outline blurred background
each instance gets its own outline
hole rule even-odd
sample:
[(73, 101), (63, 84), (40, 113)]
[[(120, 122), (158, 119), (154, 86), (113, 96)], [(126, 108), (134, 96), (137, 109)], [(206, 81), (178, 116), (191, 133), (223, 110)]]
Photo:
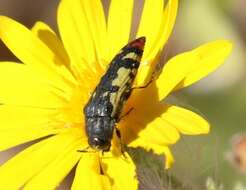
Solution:
[[(211, 131), (210, 135), (193, 137), (187, 136), (183, 137), (178, 143), (172, 147), (176, 160), (174, 167), (168, 172), (168, 176), (175, 177), (175, 183), (179, 183), (182, 187), (177, 189), (201, 189), (214, 190), (218, 189), (233, 190), (246, 190), (246, 131), (245, 127), (246, 123), (246, 86), (245, 88), (246, 76), (245, 70), (246, 64), (245, 54), (246, 34), (246, 0), (180, 0), (180, 6), (176, 25), (172, 36), (166, 49), (168, 58), (178, 53), (189, 50), (203, 43), (217, 39), (226, 39), (231, 40), (234, 44), (233, 53), (223, 66), (206, 78), (194, 85), (173, 95), (170, 100), (177, 104), (190, 109), (204, 116), (212, 125)], [(0, 14), (8, 16), (17, 20), (30, 28), (36, 21), (40, 20), (44, 21), (50, 25), (57, 31), (56, 20), (56, 10), (59, 0), (0, 0)], [(0, 41), (0, 60), (15, 60), (15, 57), (8, 51), (4, 45)], [(150, 178), (157, 178), (158, 172), (153, 174)], [(175, 189), (174, 185), (170, 183), (168, 189)], [(103, 1), (107, 7), (109, 1)], [(157, 183), (161, 183), (162, 179)]]

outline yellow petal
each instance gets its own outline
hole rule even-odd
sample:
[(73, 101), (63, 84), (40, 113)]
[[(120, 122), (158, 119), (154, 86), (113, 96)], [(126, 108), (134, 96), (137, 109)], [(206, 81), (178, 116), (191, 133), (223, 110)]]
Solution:
[(82, 155), (76, 170), (75, 177), (71, 190), (80, 190), (82, 189), (85, 190), (112, 190), (111, 186), (110, 179), (106, 176), (100, 174), (100, 163), (99, 159), (98, 154), (91, 153), (86, 153)]
[(87, 71), (87, 76), (91, 73), (95, 74), (97, 62), (96, 61), (95, 47), (94, 47), (92, 35), (85, 13), (85, 8), (81, 0), (62, 0), (59, 5), (58, 10), (58, 26), (62, 41), (69, 55), (72, 64), (77, 71), (77, 72), (81, 72), (80, 74), (83, 79), (83, 71)]
[(157, 144), (146, 143), (145, 139), (139, 138), (134, 141), (133, 141), (127, 146), (135, 148), (140, 147), (141, 147), (148, 151), (152, 151), (157, 154), (159, 155), (164, 154), (165, 156), (165, 168), (168, 169), (172, 166), (174, 162), (174, 158), (170, 150), (167, 146), (161, 146)]
[(208, 122), (200, 116), (193, 112), (183, 108), (175, 106), (169, 106), (165, 112), (161, 115), (161, 118), (172, 125), (172, 126), (177, 128), (178, 130), (179, 131), (184, 134), (191, 135), (206, 134), (210, 131), (209, 130), (210, 127)]
[(26, 190), (40, 190), (44, 189), (48, 190), (49, 189), (51, 190), (56, 188), (59, 184), (68, 174), (78, 161), (81, 155), (82, 154), (76, 151), (80, 149), (81, 145), (80, 146), (81, 141), (78, 141), (73, 144), (67, 148), (61, 153), (49, 164), (44, 168), (43, 168), (41, 172), (36, 175), (29, 181), (28, 182), (23, 189)]
[(198, 80), (199, 80), (207, 75), (211, 72), (215, 70), (218, 66), (222, 64), (225, 59), (229, 54), (231, 52), (232, 46), (230, 42), (223, 40), (219, 41), (216, 41), (208, 43), (197, 48), (193, 50), (176, 56), (167, 62), (163, 69), (162, 73), (156, 81), (156, 85), (158, 89), (159, 99), (160, 101), (164, 98), (173, 90), (177, 90), (192, 84)]
[(169, 38), (174, 26), (177, 14), (178, 6), (178, 0), (169, 0), (163, 12), (161, 27), (160, 28), (158, 37), (156, 37), (156, 41), (154, 42), (151, 50), (148, 55), (147, 54), (146, 60), (153, 60), (158, 53), (164, 46)]
[(176, 129), (168, 123), (157, 117), (157, 118), (147, 124), (137, 135), (148, 142), (155, 144), (164, 145), (173, 144), (177, 142), (180, 137), (179, 133), (178, 133), (177, 129)]
[(56, 88), (52, 80), (50, 82), (43, 78), (43, 76), (35, 72), (35, 70), (27, 65), (10, 62), (0, 62), (0, 79), (1, 83), (0, 88), (0, 103), (12, 105), (18, 105), (35, 107), (52, 108), (58, 108), (63, 106), (66, 102), (70, 100), (70, 94), (65, 91)]
[(60, 134), (42, 141), (31, 146), (15, 156), (0, 167), (0, 179), (1, 177), (0, 185), (0, 189), (19, 189), (29, 180), (35, 175), (39, 172), (48, 164), (52, 161), (65, 150), (73, 143), (78, 140), (79, 136), (79, 129), (71, 129), (69, 132)]
[[(160, 24), (158, 28), (158, 33), (151, 38), (152, 39), (153, 38), (152, 42), (149, 42), (149, 46), (148, 45), (148, 41), (149, 41), (148, 36), (146, 42), (147, 46), (147, 50), (145, 46), (144, 54), (144, 58), (143, 56), (142, 62), (138, 71), (138, 75), (136, 77), (135, 82), (136, 86), (144, 86), (150, 79), (152, 73), (155, 68), (156, 65), (159, 61), (160, 54), (162, 49), (166, 43), (173, 29), (176, 17), (178, 6), (178, 0), (169, 0), (165, 8), (162, 12), (162, 16), (158, 17), (151, 17), (145, 16), (150, 19), (150, 22), (155, 22), (156, 22), (156, 18), (162, 18), (161, 19)], [(149, 31), (151, 36), (152, 35), (151, 31), (153, 27), (149, 27)], [(150, 4), (154, 3), (150, 0)], [(153, 5), (147, 5), (150, 7)], [(153, 20), (152, 18), (155, 18), (154, 21)], [(148, 24), (146, 27), (148, 28)], [(158, 4), (158, 1), (154, 1), (157, 2)]]
[(23, 131), (24, 130), (20, 128), (14, 129), (1, 129), (0, 132), (1, 143), (0, 146), (0, 151), (4, 151), (5, 150), (24, 143), (38, 139), (42, 137), (45, 137), (51, 135), (57, 134), (62, 129), (54, 129), (44, 128), (46, 129), (37, 128), (29, 127), (31, 128), (27, 128)]
[(0, 38), (5, 44), (14, 54), (18, 58), (24, 63), (31, 67), (35, 68), (36, 72), (41, 74), (48, 79), (60, 85), (59, 87), (63, 89), (67, 89), (65, 85), (58, 73), (55, 72), (55, 64), (62, 65), (62, 60), (61, 60), (38, 38), (28, 29), (22, 25), (15, 21), (7, 17), (0, 16)]
[(65, 130), (66, 129), (51, 127), (46, 127), (46, 126), (43, 128), (32, 127), (28, 126), (30, 127), (26, 127), (23, 129), (22, 127), (18, 128), (4, 129), (0, 129), (0, 139), (1, 137), (0, 151), (2, 151), (21, 144), (43, 137), (50, 136), (48, 135), (53, 135)]
[(148, 78), (149, 75), (150, 77), (151, 73), (152, 65), (148, 64), (144, 63), (146, 62), (141, 62), (140, 66), (137, 73), (136, 77), (134, 81), (134, 85), (137, 86), (144, 86), (144, 83), (145, 85)]
[(76, 83), (76, 81), (73, 76), (73, 72), (74, 72), (71, 67), (69, 58), (65, 49), (63, 45), (59, 39), (56, 34), (49, 26), (42, 22), (36, 22), (32, 29), (32, 31), (43, 43), (47, 45), (50, 50), (57, 56), (59, 60), (62, 60), (62, 65), (58, 65), (55, 68), (59, 74), (63, 76), (64, 78), (64, 80), (68, 80), (73, 83)]
[(155, 109), (155, 107), (148, 107), (148, 109), (136, 109), (136, 107), (128, 117), (127, 115), (127, 119), (120, 122), (121, 127), (120, 128), (125, 143), (129, 143), (140, 138), (146, 142), (147, 143), (162, 145), (167, 145), (176, 143), (180, 136), (177, 129), (173, 126), (159, 117), (161, 114), (158, 109), (159, 108)]
[(122, 156), (115, 156), (120, 154), (119, 150), (113, 150), (118, 152), (114, 153), (116, 152), (107, 152), (102, 158), (102, 168), (105, 175), (110, 177), (108, 178), (112, 179), (113, 189), (122, 190), (129, 189), (133, 190), (137, 190), (138, 188), (138, 183), (137, 178), (136, 169), (135, 165), (129, 155), (125, 151), (126, 159)]
[(145, 61), (146, 55), (148, 55), (150, 53), (150, 49), (156, 44), (153, 43), (156, 43), (157, 39), (157, 37), (159, 41), (158, 34), (160, 29), (162, 18), (164, 2), (163, 0), (154, 0), (156, 1), (150, 0), (145, 0), (144, 5), (143, 12), (141, 18), (141, 19), (138, 30), (137, 37), (145, 36), (147, 40), (145, 45), (144, 52), (142, 60)]
[(103, 7), (101, 1), (99, 0), (90, 1), (86, 0), (81, 0), (81, 2), (83, 5), (83, 10), (86, 16), (88, 23), (89, 28), (92, 35), (93, 41), (94, 42), (98, 60), (102, 65), (103, 69), (107, 65), (103, 65), (105, 63), (106, 57), (105, 50), (106, 50), (105, 46), (106, 40), (106, 22)]
[(108, 56), (107, 61), (111, 61), (111, 59), (119, 52), (122, 47), (128, 43), (128, 41), (130, 33), (132, 18), (133, 4), (134, 0), (111, 0), (109, 11), (108, 21), (107, 26), (107, 42)]
[(196, 54), (195, 54), (191, 51), (192, 52), (188, 52), (180, 54), (176, 56), (171, 59), (165, 64), (163, 69), (158, 79), (152, 84), (157, 86), (159, 100), (162, 100), (177, 86), (192, 69), (197, 60)]
[(183, 81), (174, 89), (177, 90), (186, 87), (192, 84), (206, 76), (210, 73), (216, 70), (225, 60), (229, 55), (231, 53), (232, 47), (232, 43), (228, 41), (224, 40), (220, 40), (216, 41), (210, 42), (209, 43), (202, 45), (199, 47), (193, 50), (192, 52), (196, 57), (196, 63), (190, 71), (185, 77)]
[(39, 21), (35, 23), (36, 24), (32, 27), (31, 31), (44, 43), (55, 53), (57, 53), (57, 56), (59, 56), (59, 59), (63, 60), (67, 67), (69, 63), (69, 58), (66, 51), (63, 46), (63, 45), (59, 39), (54, 31), (46, 24), (40, 21)]
[(58, 112), (52, 109), (47, 109), (24, 107), (12, 106), (0, 105), (0, 129), (7, 129), (20, 128), (24, 129), (26, 127), (32, 127), (32, 126), (37, 128), (44, 127), (44, 125), (49, 125), (53, 119), (53, 123), (57, 123), (58, 119), (57, 116)]

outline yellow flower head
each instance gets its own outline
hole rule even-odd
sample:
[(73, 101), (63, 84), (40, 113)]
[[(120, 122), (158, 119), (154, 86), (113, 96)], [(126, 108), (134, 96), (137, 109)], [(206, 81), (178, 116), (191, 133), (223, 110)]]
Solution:
[[(58, 9), (58, 25), (61, 41), (50, 27), (41, 22), (37, 22), (31, 31), (19, 23), (9, 18), (0, 16), (0, 38), (5, 44), (24, 65), (11, 62), (0, 62), (0, 150), (2, 151), (23, 143), (46, 137), (22, 151), (5, 163), (0, 168), (0, 189), (18, 189), (22, 187), (26, 189), (54, 189), (77, 163), (75, 178), (72, 185), (72, 189), (113, 189), (122, 190), (129, 189), (133, 190), (138, 188), (135, 165), (127, 153), (125, 159), (121, 153), (118, 138), (113, 138), (111, 150), (103, 155), (98, 152), (81, 153), (76, 150), (84, 150), (88, 147), (83, 114), (83, 109), (111, 60), (129, 40), (133, 7), (133, 0), (111, 0), (107, 22), (105, 18), (102, 3), (98, 0), (62, 0)], [(190, 85), (199, 80), (217, 68), (229, 54), (232, 46), (230, 42), (223, 40), (218, 40), (201, 46), (193, 50), (175, 56), (166, 63), (162, 71), (155, 76), (155, 80), (146, 88), (133, 91), (124, 108), (123, 113), (131, 108), (135, 109), (120, 121), (117, 125), (122, 134), (122, 142), (129, 147), (140, 147), (158, 154), (164, 154), (166, 159), (166, 169), (173, 163), (173, 157), (168, 147), (176, 142), (180, 138), (180, 133), (191, 135), (205, 134), (209, 132), (209, 124), (198, 115), (188, 110), (161, 102), (170, 93)], [(174, 25), (179, 0), (170, 0), (164, 5), (164, 0), (145, 0), (144, 6), (139, 26), (135, 37), (146, 36), (146, 43), (142, 60), (137, 76), (134, 82), (134, 86), (142, 86), (148, 82), (159, 60), (159, 55), (169, 37)]]

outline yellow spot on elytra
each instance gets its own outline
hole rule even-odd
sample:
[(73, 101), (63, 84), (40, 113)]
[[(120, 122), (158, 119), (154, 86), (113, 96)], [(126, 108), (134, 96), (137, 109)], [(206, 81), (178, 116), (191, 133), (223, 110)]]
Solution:
[(107, 97), (109, 93), (110, 92), (104, 92), (102, 96), (105, 97)]
[(136, 54), (137, 53), (131, 52), (127, 54), (123, 57), (122, 56), (122, 60), (127, 59), (132, 59), (136, 61), (140, 62), (141, 58), (141, 57)]
[(116, 86), (120, 87), (126, 84), (127, 82), (127, 80), (128, 82), (130, 78), (130, 74), (132, 71), (133, 70), (126, 68), (123, 67), (121, 68), (117, 71), (117, 76), (112, 82), (112, 86)]
[(121, 98), (126, 92), (128, 88), (128, 91), (131, 87), (132, 81), (133, 83), (133, 78), (130, 77), (131, 73), (134, 74), (136, 74), (137, 70), (135, 69), (131, 69), (122, 67), (122, 68), (119, 69), (117, 73), (117, 77), (112, 81), (112, 86), (117, 86), (119, 87), (118, 91), (110, 94), (110, 101), (113, 106), (113, 110), (111, 116), (114, 116), (117, 110), (118, 110), (118, 106), (121, 100)]

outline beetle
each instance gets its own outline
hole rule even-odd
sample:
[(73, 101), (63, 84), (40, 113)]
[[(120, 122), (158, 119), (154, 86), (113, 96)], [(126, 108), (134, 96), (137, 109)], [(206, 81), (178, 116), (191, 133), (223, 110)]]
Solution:
[(143, 53), (145, 42), (145, 37), (141, 37), (129, 43), (121, 49), (119, 53), (115, 56), (109, 65), (108, 69), (102, 77), (98, 85), (97, 85), (90, 98), (83, 110), (85, 118), (86, 132), (88, 139), (88, 143), (90, 147), (96, 150), (109, 151), (111, 146), (111, 142), (113, 135), (115, 129), (116, 131), (116, 135), (121, 139), (120, 131), (116, 127), (116, 123), (119, 122), (122, 111), (125, 103), (129, 97), (133, 89), (132, 86), (138, 70)]

